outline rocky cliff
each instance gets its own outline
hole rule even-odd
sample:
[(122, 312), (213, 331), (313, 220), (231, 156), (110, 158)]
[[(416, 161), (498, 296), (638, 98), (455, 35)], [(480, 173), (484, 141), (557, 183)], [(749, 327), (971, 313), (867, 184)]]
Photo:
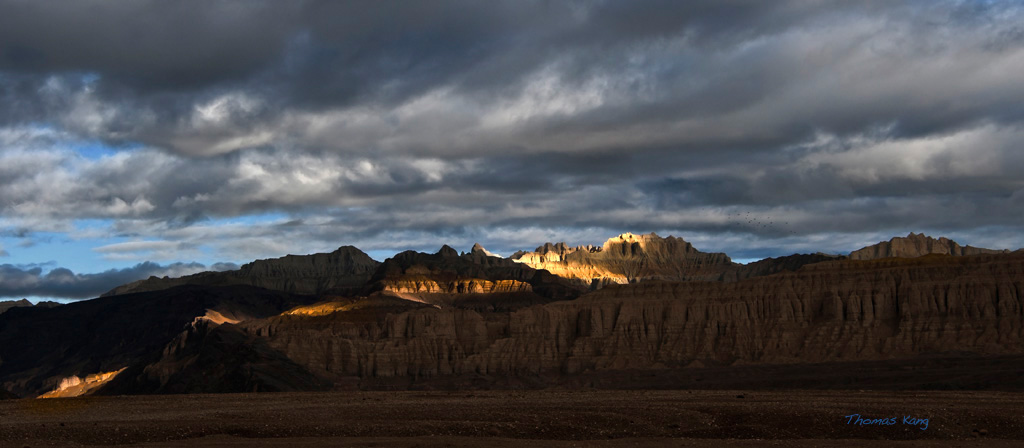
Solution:
[(888, 241), (884, 241), (874, 245), (865, 247), (850, 253), (849, 258), (856, 260), (869, 260), (893, 257), (911, 258), (925, 255), (934, 254), (960, 256), (984, 254), (1009, 253), (1009, 250), (998, 250), (979, 248), (969, 246), (961, 246), (956, 242), (944, 237), (934, 238), (921, 234), (910, 233), (905, 237), (895, 237)]
[(637, 235), (626, 233), (610, 239), (601, 246), (586, 246), (570, 247), (564, 243), (548, 243), (531, 252), (518, 252), (510, 258), (536, 269), (543, 269), (562, 277), (571, 279), (577, 283), (595, 289), (605, 285), (632, 283), (645, 280), (663, 280), (680, 281), (717, 279), (724, 272), (734, 267), (729, 257), (722, 253), (704, 253), (696, 249), (689, 243), (680, 238), (672, 237), (662, 238), (655, 234)]
[(290, 255), (280, 258), (255, 261), (244, 265), (237, 271), (207, 272), (176, 278), (161, 278), (153, 277), (121, 286), (103, 295), (105, 296), (159, 290), (182, 285), (224, 286), (231, 285), (247, 285), (296, 294), (342, 294), (357, 291), (366, 283), (380, 264), (354, 246), (344, 246), (333, 252), (304, 255)]
[(318, 375), (339, 382), (403, 378), (410, 380), (448, 376), (561, 376), (632, 369), (653, 370), (706, 366), (871, 361), (955, 352), (989, 356), (1020, 353), (1024, 346), (1024, 254), (957, 257), (942, 256), (871, 261), (840, 260), (809, 265), (800, 270), (735, 282), (653, 282), (610, 286), (570, 301), (556, 302), (505, 313), (489, 313), (463, 309), (423, 309), (377, 316), (373, 319), (349, 319), (344, 312), (304, 319), (299, 316), (282, 316), (239, 323), (243, 332), (264, 338), (271, 347)]
[[(525, 303), (533, 304), (577, 297), (583, 290), (570, 282), (546, 272), (536, 270), (524, 264), (492, 255), (477, 244), (470, 253), (460, 254), (448, 246), (444, 246), (435, 254), (406, 251), (386, 260), (372, 276), (363, 293), (387, 292), (406, 299), (443, 306), (453, 305), (474, 296), (503, 294), (505, 297), (519, 295), (529, 299)], [(498, 306), (509, 301), (496, 297), (493, 304)]]

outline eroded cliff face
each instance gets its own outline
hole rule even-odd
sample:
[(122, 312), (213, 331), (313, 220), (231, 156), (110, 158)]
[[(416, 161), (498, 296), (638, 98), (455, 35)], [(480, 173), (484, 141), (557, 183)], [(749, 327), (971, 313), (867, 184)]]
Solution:
[(237, 271), (205, 272), (178, 278), (159, 278), (155, 277), (123, 285), (105, 294), (105, 296), (160, 290), (182, 285), (224, 286), (231, 285), (247, 285), (296, 294), (314, 294), (347, 293), (358, 291), (369, 279), (380, 264), (358, 249), (352, 246), (344, 246), (333, 252), (304, 255), (290, 255), (280, 258), (255, 261), (244, 265)]
[(869, 260), (894, 257), (911, 258), (932, 254), (960, 256), (987, 254), (1009, 253), (1009, 250), (998, 250), (979, 248), (969, 246), (961, 246), (956, 242), (944, 237), (934, 238), (921, 234), (910, 233), (907, 237), (895, 237), (888, 241), (884, 241), (874, 245), (865, 247), (850, 253), (849, 258), (856, 260)]
[(406, 251), (386, 260), (375, 272), (364, 292), (387, 292), (409, 300), (444, 306), (453, 304), (466, 296), (479, 295), (512, 295), (521, 294), (531, 298), (531, 303), (540, 303), (577, 297), (583, 288), (575, 287), (568, 281), (509, 259), (494, 256), (476, 244), (470, 253), (460, 255), (452, 248), (444, 246), (435, 254)]
[(571, 279), (579, 284), (596, 289), (605, 285), (632, 283), (645, 280), (662, 280), (679, 281), (716, 279), (734, 266), (728, 256), (722, 253), (706, 253), (698, 251), (689, 243), (680, 238), (672, 237), (662, 238), (655, 234), (637, 235), (626, 233), (610, 239), (601, 246), (586, 246), (570, 247), (564, 243), (553, 244), (549, 243), (539, 247), (533, 252), (518, 252), (510, 258), (536, 269), (543, 269), (562, 277)]
[(571, 301), (550, 303), (507, 313), (483, 313), (465, 309), (424, 309), (352, 320), (342, 312), (310, 319), (299, 316), (282, 316), (239, 323), (240, 330), (268, 341), (268, 345), (318, 375), (335, 380), (479, 374), (524, 375), (538, 374), (569, 375), (590, 371), (679, 368), (688, 366), (874, 360), (956, 351), (990, 355), (1019, 353), (1024, 347), (1022, 303), (1024, 296), (1024, 255), (925, 257), (911, 260), (837, 261), (810, 265), (801, 270), (732, 283), (712, 282), (678, 283), (657, 282), (612, 286)]

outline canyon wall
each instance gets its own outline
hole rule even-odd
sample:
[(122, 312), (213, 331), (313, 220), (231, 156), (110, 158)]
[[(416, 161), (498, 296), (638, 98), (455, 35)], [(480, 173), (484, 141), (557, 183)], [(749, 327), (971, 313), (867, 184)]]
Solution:
[(673, 368), (677, 367), (891, 359), (931, 353), (966, 352), (989, 355), (1020, 353), (1024, 346), (1022, 303), (1024, 296), (1024, 256), (926, 257), (912, 260), (836, 261), (805, 266), (802, 270), (730, 283), (714, 282), (671, 283), (655, 282), (607, 287), (572, 301), (548, 303), (507, 313), (484, 313), (463, 309), (425, 309), (353, 319), (344, 312), (319, 317), (281, 316), (239, 323), (240, 330), (267, 340), (267, 344), (318, 375), (336, 380), (344, 378), (424, 377), (471, 374), (529, 375), (540, 374), (569, 375), (588, 371)]

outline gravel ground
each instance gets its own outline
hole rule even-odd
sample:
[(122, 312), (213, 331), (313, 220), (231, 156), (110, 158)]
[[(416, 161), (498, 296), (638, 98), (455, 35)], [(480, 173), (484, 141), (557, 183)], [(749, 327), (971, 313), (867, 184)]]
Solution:
[[(545, 391), (421, 392), (356, 392), (92, 397), (66, 399), (0, 401), (0, 446), (47, 446), (133, 444), (144, 446), (397, 446), (401, 447), (488, 446), (597, 446), (936, 446), (1021, 446), (1024, 436), (1023, 393), (1003, 392), (781, 391)], [(853, 413), (871, 419), (896, 417), (894, 425), (850, 425), (846, 416)], [(902, 423), (904, 415), (929, 420), (927, 428)]]

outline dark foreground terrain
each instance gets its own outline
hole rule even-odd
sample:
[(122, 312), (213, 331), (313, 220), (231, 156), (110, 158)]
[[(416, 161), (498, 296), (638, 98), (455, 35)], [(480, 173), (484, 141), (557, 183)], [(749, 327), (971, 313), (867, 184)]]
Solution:
[[(1019, 410), (1024, 394), (1006, 392), (760, 391), (555, 391), (393, 392), (351, 392), (92, 397), (42, 400), (38, 399), (0, 400), (0, 446), (59, 446), (125, 444), (147, 446), (399, 446), (403, 447), (496, 446), (618, 447), (629, 446), (1021, 446), (1024, 435), (1024, 417)], [(897, 417), (895, 426), (859, 426), (846, 424), (850, 413), (872, 418)], [(903, 415), (929, 419), (927, 429), (902, 423)]]

